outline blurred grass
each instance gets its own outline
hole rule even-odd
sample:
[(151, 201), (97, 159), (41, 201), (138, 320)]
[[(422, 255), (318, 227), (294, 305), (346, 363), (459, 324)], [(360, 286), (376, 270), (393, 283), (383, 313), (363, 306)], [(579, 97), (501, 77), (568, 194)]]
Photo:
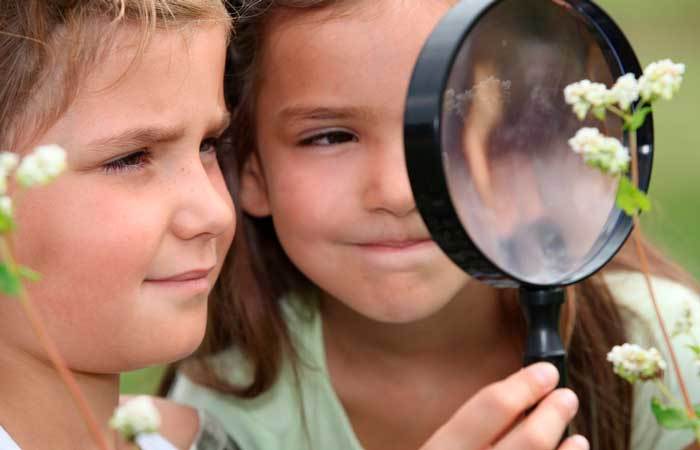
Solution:
[[(608, 12), (623, 30), (632, 44), (643, 66), (658, 59), (669, 58), (686, 64), (686, 77), (679, 96), (671, 102), (658, 104), (654, 112), (655, 134), (655, 153), (650, 194), (654, 203), (654, 211), (644, 217), (644, 227), (648, 234), (679, 263), (700, 279), (700, 123), (696, 123), (700, 110), (700, 0), (599, 0), (598, 4)], [(126, 374), (122, 377), (122, 392), (131, 394), (155, 392), (163, 372), (162, 367), (153, 367)]]
[(161, 378), (165, 371), (165, 367), (155, 366), (124, 374), (121, 376), (120, 390), (122, 394), (151, 394), (157, 392)]

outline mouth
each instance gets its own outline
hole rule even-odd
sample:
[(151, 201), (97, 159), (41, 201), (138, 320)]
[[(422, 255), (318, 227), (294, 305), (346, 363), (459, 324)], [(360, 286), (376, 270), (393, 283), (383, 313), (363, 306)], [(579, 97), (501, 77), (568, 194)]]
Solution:
[(208, 278), (209, 274), (213, 271), (214, 267), (211, 267), (206, 269), (196, 269), (183, 272), (168, 277), (158, 278), (147, 278), (146, 281), (153, 282), (178, 282), (191, 281), (203, 278)]
[(397, 240), (386, 240), (363, 243), (359, 244), (359, 247), (369, 250), (380, 251), (399, 251), (415, 249), (429, 245), (433, 243), (432, 239), (426, 238), (421, 238), (417, 239)]
[(184, 290), (195, 293), (205, 292), (209, 290), (211, 285), (209, 277), (214, 269), (213, 265), (212, 267), (204, 269), (196, 269), (178, 273), (172, 276), (147, 278), (144, 280), (144, 284), (166, 289), (177, 290)]

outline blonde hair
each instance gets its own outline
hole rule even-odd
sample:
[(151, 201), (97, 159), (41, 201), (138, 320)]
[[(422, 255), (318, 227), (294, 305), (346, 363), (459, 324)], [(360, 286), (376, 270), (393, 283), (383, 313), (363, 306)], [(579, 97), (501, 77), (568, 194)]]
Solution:
[(125, 26), (135, 26), (138, 39), (137, 58), (155, 31), (206, 21), (220, 22), (230, 29), (230, 20), (225, 0), (2, 0), (0, 7), (0, 139), (0, 149), (20, 149), (48, 129), (67, 109), (78, 94), (80, 84), (109, 51), (117, 33)]

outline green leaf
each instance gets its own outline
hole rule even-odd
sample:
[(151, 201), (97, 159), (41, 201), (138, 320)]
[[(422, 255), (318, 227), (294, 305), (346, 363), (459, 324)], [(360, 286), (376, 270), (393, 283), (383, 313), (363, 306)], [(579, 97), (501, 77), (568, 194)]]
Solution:
[(37, 272), (36, 272), (29, 268), (24, 266), (19, 266), (18, 269), (18, 275), (22, 278), (26, 279), (33, 282), (39, 281), (41, 279), (41, 275)]
[(687, 415), (685, 410), (678, 407), (668, 406), (661, 403), (657, 398), (653, 398), (651, 402), (651, 409), (658, 423), (663, 427), (669, 429), (694, 429), (700, 423), (700, 419), (690, 419)]
[(689, 348), (696, 356), (700, 356), (700, 345), (687, 344), (687, 348)]
[(5, 263), (0, 263), (0, 292), (7, 295), (12, 296), (17, 296), (20, 294), (22, 285), (18, 276), (10, 271)]
[(649, 106), (645, 106), (635, 111), (630, 120), (625, 123), (624, 129), (628, 131), (634, 131), (640, 128), (644, 124), (646, 117), (653, 109)]
[(638, 211), (647, 212), (651, 210), (651, 203), (646, 194), (635, 187), (632, 183), (629, 178), (622, 176), (619, 181), (616, 202), (617, 207), (621, 209), (630, 216), (634, 216), (640, 212)]
[(6, 233), (13, 230), (14, 228), (14, 222), (11, 216), (8, 215), (2, 212), (0, 212), (0, 233)]

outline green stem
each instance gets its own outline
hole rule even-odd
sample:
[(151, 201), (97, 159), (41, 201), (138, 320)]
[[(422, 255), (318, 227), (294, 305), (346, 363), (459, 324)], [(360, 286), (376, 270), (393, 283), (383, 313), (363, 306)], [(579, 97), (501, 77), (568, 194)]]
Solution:
[(608, 105), (606, 108), (613, 113), (620, 117), (627, 124), (631, 119), (631, 115), (628, 114), (624, 111), (612, 105)]
[(668, 404), (675, 406), (682, 406), (684, 403), (674, 396), (665, 384), (659, 379), (655, 379), (655, 384), (666, 400)]
[[(688, 392), (668, 330), (659, 307), (651, 280), (651, 276), (650, 267), (646, 253), (642, 244), (641, 226), (639, 216), (640, 215), (636, 214), (632, 216), (634, 226), (632, 234), (637, 254), (639, 258), (647, 289), (650, 296), (657, 321), (661, 330), (665, 345), (670, 355), (671, 361), (682, 396), (687, 414), (689, 418), (694, 419), (697, 417)], [(636, 130), (631, 130), (629, 137), (631, 160), (631, 171), (633, 186), (639, 188), (638, 160), (637, 157), (637, 141)]]
[[(39, 314), (24, 287), (20, 285), (20, 302), (33, 329), (50, 360), (68, 390), (100, 450), (109, 450), (109, 446), (88, 403), (82, 393), (76, 380), (68, 368), (55, 343), (50, 336)], [(18, 267), (5, 236), (0, 236), (0, 255), (11, 273), (18, 277)]]
[(639, 173), (638, 166), (637, 143), (637, 134), (635, 129), (629, 132), (630, 155), (631, 157), (631, 170), (632, 184), (635, 188), (639, 189)]

